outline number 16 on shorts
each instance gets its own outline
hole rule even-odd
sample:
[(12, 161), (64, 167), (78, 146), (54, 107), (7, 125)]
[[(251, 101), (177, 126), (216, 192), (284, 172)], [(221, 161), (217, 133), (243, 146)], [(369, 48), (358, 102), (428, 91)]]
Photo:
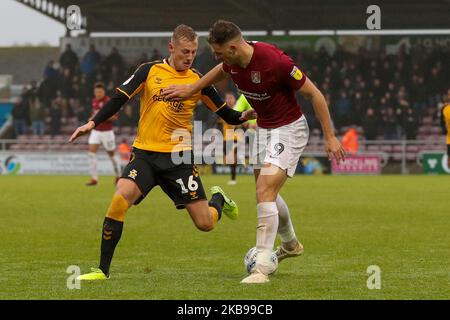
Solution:
[(193, 175), (190, 175), (188, 179), (188, 185), (187, 183), (188, 190), (186, 187), (181, 177), (175, 181), (181, 186), (181, 193), (184, 194), (185, 194), (191, 191), (192, 192), (196, 191), (198, 188), (198, 184), (194, 179)]

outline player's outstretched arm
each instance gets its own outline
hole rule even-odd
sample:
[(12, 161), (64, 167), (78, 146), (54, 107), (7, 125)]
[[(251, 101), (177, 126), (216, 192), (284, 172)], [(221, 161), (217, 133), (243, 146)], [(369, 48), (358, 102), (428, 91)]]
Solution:
[(163, 90), (162, 95), (166, 97), (166, 99), (178, 100), (182, 100), (186, 99), (190, 97), (197, 92), (218, 82), (227, 78), (228, 74), (223, 70), (222, 62), (212, 69), (205, 75), (199, 80), (192, 84), (180, 85), (172, 85), (164, 89)]
[(119, 91), (96, 113), (92, 120), (88, 121), (85, 125), (78, 127), (72, 135), (69, 140), (69, 142), (73, 142), (79, 137), (89, 132), (101, 123), (109, 119), (117, 113), (123, 105), (127, 102), (129, 98), (123, 93)]
[(74, 141), (79, 137), (89, 132), (95, 127), (95, 124), (92, 120), (87, 123), (77, 128), (71, 136), (69, 140), (70, 143)]
[(345, 152), (340, 142), (336, 137), (334, 132), (328, 107), (325, 98), (318, 88), (307, 78), (305, 82), (299, 90), (300, 94), (306, 98), (311, 101), (315, 113), (321, 124), (324, 135), (325, 141), (325, 148), (327, 153), (330, 160), (334, 157), (338, 164), (345, 159)]

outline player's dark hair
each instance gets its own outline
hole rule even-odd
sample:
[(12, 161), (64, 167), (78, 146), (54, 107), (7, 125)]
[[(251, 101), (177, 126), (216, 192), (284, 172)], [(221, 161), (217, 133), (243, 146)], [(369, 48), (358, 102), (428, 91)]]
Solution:
[(209, 35), (207, 41), (211, 44), (215, 44), (222, 45), (235, 38), (239, 36), (240, 37), (242, 36), (242, 32), (238, 26), (232, 22), (223, 20), (217, 20), (209, 30)]
[(173, 31), (172, 37), (172, 41), (181, 40), (179, 39), (183, 38), (189, 41), (194, 41), (197, 39), (197, 35), (195, 31), (189, 26), (182, 24), (176, 27)]
[(98, 88), (106, 90), (104, 83), (100, 82), (97, 82), (96, 84), (95, 82), (94, 89), (98, 89)]

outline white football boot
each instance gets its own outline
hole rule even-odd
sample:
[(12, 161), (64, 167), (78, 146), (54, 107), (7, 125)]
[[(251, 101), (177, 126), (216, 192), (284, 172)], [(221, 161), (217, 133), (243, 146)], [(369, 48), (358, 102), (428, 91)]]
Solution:
[(264, 283), (269, 282), (269, 277), (261, 272), (257, 269), (241, 281), (241, 283), (252, 284), (260, 283)]
[(304, 252), (304, 248), (302, 244), (299, 242), (298, 241), (296, 248), (292, 250), (288, 250), (282, 247), (284, 246), (280, 245), (275, 252), (276, 256), (277, 254), (278, 262), (279, 262), (286, 258), (292, 257), (296, 257), (300, 255)]

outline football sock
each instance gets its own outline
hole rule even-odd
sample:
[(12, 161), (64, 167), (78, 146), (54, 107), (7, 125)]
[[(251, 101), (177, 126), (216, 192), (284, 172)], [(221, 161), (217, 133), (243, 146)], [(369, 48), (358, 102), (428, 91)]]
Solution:
[(90, 172), (92, 179), (98, 180), (97, 163), (97, 158), (96, 153), (90, 152), (88, 152), (88, 155)]
[(221, 216), (216, 208), (212, 206), (209, 207), (209, 208), (211, 215), (212, 221), (212, 225), (215, 225), (220, 218), (220, 216)]
[(231, 165), (230, 164), (231, 172), (231, 180), (235, 181), (236, 179), (236, 169), (237, 165), (233, 165), (235, 164)]
[(120, 169), (119, 160), (118, 155), (115, 154), (114, 156), (110, 157), (113, 167), (115, 174), (116, 177), (119, 177), (120, 175), (121, 170)]
[[(211, 213), (213, 207), (217, 212), (217, 216), (218, 214), (217, 220), (220, 220), (222, 214), (222, 210), (224, 203), (224, 198), (221, 193), (217, 193), (212, 196), (210, 201), (208, 203)], [(214, 213), (211, 214), (214, 216)]]
[(114, 252), (115, 248), (121, 237), (123, 227), (123, 223), (125, 214), (129, 207), (128, 203), (123, 196), (119, 194), (115, 194), (113, 197), (105, 218), (103, 226), (101, 248), (100, 269), (108, 276), (111, 262)]
[(122, 195), (118, 194), (114, 194), (110, 205), (107, 211), (106, 216), (106, 217), (119, 221), (123, 222), (124, 220), (125, 214), (129, 207), (129, 203), (127, 201)]
[(105, 217), (102, 233), (101, 251), (100, 264), (99, 268), (102, 270), (105, 275), (109, 276), (110, 265), (114, 252), (115, 248), (119, 241), (121, 237), (123, 228), (123, 221), (117, 221), (111, 218)]
[(279, 220), (278, 233), (280, 236), (282, 242), (285, 243), (291, 242), (292, 240), (296, 239), (296, 235), (293, 227), (289, 212), (289, 208), (283, 198), (278, 194), (276, 200), (276, 205), (278, 210)]
[(277, 206), (275, 202), (262, 202), (257, 204), (257, 209), (258, 223), (256, 237), (256, 247), (257, 251), (256, 262), (256, 268), (264, 274), (269, 274), (273, 272), (271, 260), (270, 259), (276, 236), (279, 222)]

